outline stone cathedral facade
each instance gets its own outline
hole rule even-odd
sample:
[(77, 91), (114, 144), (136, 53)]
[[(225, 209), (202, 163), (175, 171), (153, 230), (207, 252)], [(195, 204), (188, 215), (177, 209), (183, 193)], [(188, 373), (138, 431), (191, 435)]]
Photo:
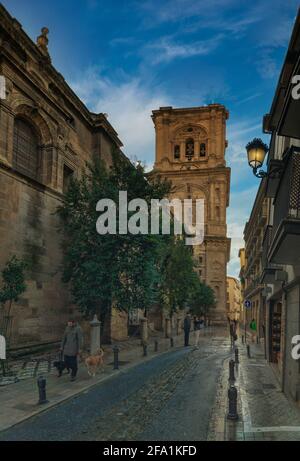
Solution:
[[(11, 348), (33, 347), (37, 345), (48, 345), (60, 340), (68, 318), (79, 315), (71, 301), (68, 289), (61, 281), (62, 256), (61, 239), (58, 229), (58, 217), (55, 213), (72, 176), (78, 177), (93, 155), (97, 155), (110, 165), (112, 147), (120, 151), (122, 144), (116, 132), (103, 113), (91, 113), (71, 89), (61, 74), (53, 67), (48, 50), (48, 29), (44, 27), (35, 44), (27, 35), (19, 22), (0, 5), (0, 75), (5, 82), (4, 94), (0, 99), (0, 266), (1, 270), (12, 255), (27, 259), (30, 268), (26, 273), (27, 290), (13, 306), (10, 318)], [(118, 339), (127, 337), (127, 319), (119, 318), (120, 314), (113, 312), (112, 317), (105, 329), (107, 337)], [(3, 319), (0, 308), (0, 324)]]
[(171, 198), (188, 199), (204, 199), (205, 238), (203, 244), (193, 247), (193, 255), (197, 272), (200, 278), (214, 289), (217, 300), (217, 308), (211, 312), (215, 322), (223, 322), (226, 318), (226, 269), (230, 254), (230, 240), (227, 236), (226, 211), (229, 204), (230, 178), (230, 168), (226, 166), (225, 151), (227, 146), (226, 135), (226, 121), (229, 115), (225, 107), (219, 104), (211, 104), (203, 107), (183, 108), (162, 107), (153, 111), (152, 119), (154, 123), (156, 135), (156, 156), (153, 174), (157, 174), (171, 181), (173, 186)]

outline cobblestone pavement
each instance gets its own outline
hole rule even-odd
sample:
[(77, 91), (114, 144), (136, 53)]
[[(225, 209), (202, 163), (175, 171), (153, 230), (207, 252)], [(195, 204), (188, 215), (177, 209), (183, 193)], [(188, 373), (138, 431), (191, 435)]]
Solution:
[(199, 349), (182, 347), (152, 359), (113, 377), (72, 399), (1, 433), (0, 440), (183, 440), (206, 440), (212, 405), (214, 401), (218, 376), (223, 369), (222, 362), (228, 355), (229, 341), (221, 333), (219, 337), (202, 336)]
[(269, 364), (265, 360), (262, 346), (251, 344), (251, 358), (247, 358), (246, 345), (239, 344), (240, 362), (235, 372), (236, 376), (236, 386), (238, 390), (238, 410), (239, 418), (238, 422), (228, 421), (226, 417), (228, 400), (227, 395), (228, 388), (229, 364), (229, 358), (224, 363), (223, 372), (220, 374), (216, 399), (210, 426), (209, 440), (260, 440), (271, 441), (300, 440), (300, 410), (295, 404), (287, 399), (281, 390), (274, 373)]

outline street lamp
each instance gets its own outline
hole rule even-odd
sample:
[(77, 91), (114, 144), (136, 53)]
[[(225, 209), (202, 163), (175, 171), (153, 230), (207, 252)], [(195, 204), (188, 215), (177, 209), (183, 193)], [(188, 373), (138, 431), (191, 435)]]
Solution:
[(268, 173), (260, 169), (264, 162), (267, 153), (269, 149), (267, 145), (259, 138), (255, 138), (246, 145), (249, 166), (251, 167), (254, 175), (259, 178), (267, 178), (265, 177), (274, 178), (279, 178), (282, 172), (283, 168), (283, 162), (279, 160), (271, 160)]
[(268, 147), (262, 140), (258, 138), (254, 138), (253, 140), (246, 145), (248, 160), (249, 165), (252, 169), (255, 176), (259, 178), (267, 177), (267, 173), (262, 170), (258, 171), (262, 166), (264, 162), (266, 155), (268, 151)]

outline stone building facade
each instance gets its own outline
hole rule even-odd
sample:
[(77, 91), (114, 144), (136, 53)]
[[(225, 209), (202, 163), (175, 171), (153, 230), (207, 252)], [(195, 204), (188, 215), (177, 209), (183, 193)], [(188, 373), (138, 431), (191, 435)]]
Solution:
[[(55, 212), (72, 176), (78, 176), (85, 166), (85, 162), (91, 159), (94, 154), (103, 158), (109, 166), (111, 159), (111, 148), (121, 149), (122, 144), (116, 132), (103, 113), (91, 113), (69, 87), (61, 74), (53, 67), (48, 51), (48, 31), (45, 27), (35, 43), (28, 37), (19, 22), (15, 19), (0, 5), (0, 74), (5, 84), (4, 98), (0, 100), (0, 269), (13, 254), (28, 259), (30, 267), (26, 274), (27, 291), (12, 308), (12, 347), (17, 347), (55, 342), (61, 337), (67, 317), (76, 315), (76, 310), (70, 301), (68, 291), (61, 281), (61, 270), (62, 254), (58, 229), (58, 219)], [(122, 337), (127, 331), (126, 320), (124, 330), (117, 328)]]
[(249, 326), (252, 319), (255, 319), (257, 326), (258, 339), (263, 338), (264, 336), (262, 327), (265, 323), (265, 306), (264, 285), (261, 281), (261, 274), (263, 263), (263, 257), (262, 250), (263, 240), (267, 226), (267, 220), (270, 204), (268, 198), (265, 197), (266, 181), (263, 179), (260, 184), (252, 210), (249, 219), (246, 224), (244, 229), (245, 251), (245, 265), (243, 269), (244, 287), (243, 295), (245, 300), (250, 303), (249, 307), (245, 309), (245, 328), (246, 332), (250, 333)]
[(230, 320), (234, 320), (239, 321), (241, 320), (242, 307), (241, 286), (240, 281), (234, 277), (227, 276), (227, 315)]
[[(300, 11), (299, 9), (289, 44), (269, 113), (263, 118), (263, 128), (264, 132), (271, 135), (267, 164), (268, 177), (262, 180), (258, 192), (252, 212), (254, 214), (258, 203), (267, 203), (264, 219), (264, 229), (263, 234), (257, 222), (248, 223), (248, 233), (260, 235), (260, 270), (256, 271), (257, 281), (263, 288), (260, 292), (264, 311), (263, 317), (265, 325), (266, 339), (266, 356), (280, 383), (282, 391), (299, 404), (300, 400), (300, 378), (299, 359), (292, 356), (293, 340), (300, 333), (300, 200), (300, 106), (299, 99), (295, 98), (292, 93), (294, 89), (293, 80), (294, 76), (300, 75)], [(247, 275), (250, 271), (252, 252), (247, 252), (246, 246), (246, 267), (244, 271)]]
[(218, 304), (213, 312), (213, 317), (216, 322), (224, 322), (226, 318), (226, 268), (230, 252), (230, 241), (227, 237), (226, 210), (229, 203), (230, 177), (230, 168), (226, 167), (225, 150), (227, 146), (226, 135), (226, 121), (228, 117), (228, 111), (221, 104), (212, 104), (204, 107), (182, 108), (162, 107), (158, 110), (154, 110), (152, 117), (154, 123), (156, 135), (156, 156), (153, 174), (157, 174), (171, 181), (173, 186), (170, 198), (189, 199), (204, 199), (205, 238), (203, 244), (193, 246), (193, 255), (197, 271), (200, 278), (214, 289)]

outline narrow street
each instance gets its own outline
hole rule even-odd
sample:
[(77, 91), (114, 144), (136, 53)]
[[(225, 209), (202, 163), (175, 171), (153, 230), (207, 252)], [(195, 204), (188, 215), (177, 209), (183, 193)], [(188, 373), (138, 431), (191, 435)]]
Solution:
[(223, 369), (223, 362), (230, 354), (228, 337), (221, 331), (217, 337), (207, 335), (202, 338), (198, 350), (192, 347), (175, 349), (118, 374), (69, 400), (5, 431), (0, 434), (0, 441), (27, 440), (103, 440), (208, 440), (210, 421), (215, 400), (219, 378)]

